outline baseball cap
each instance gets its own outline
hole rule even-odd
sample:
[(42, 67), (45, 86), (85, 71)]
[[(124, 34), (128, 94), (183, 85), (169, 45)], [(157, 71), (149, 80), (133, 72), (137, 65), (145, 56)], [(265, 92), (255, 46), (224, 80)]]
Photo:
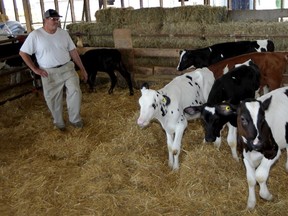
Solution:
[(45, 19), (46, 18), (53, 17), (63, 17), (61, 16), (60, 16), (56, 10), (52, 9), (48, 9), (44, 14)]

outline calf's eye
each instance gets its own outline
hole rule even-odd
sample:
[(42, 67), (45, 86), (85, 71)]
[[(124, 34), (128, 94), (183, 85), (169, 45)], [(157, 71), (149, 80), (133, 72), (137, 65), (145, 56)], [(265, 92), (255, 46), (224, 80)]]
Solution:
[(241, 116), (241, 122), (243, 126), (247, 126), (248, 124), (248, 123), (247, 119), (243, 116)]

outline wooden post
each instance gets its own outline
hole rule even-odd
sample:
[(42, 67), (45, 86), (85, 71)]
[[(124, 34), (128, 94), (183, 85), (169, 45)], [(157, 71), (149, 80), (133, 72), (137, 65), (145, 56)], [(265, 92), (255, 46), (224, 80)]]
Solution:
[(31, 32), (33, 30), (32, 25), (32, 20), (31, 9), (30, 5), (29, 0), (22, 0), (25, 17), (26, 23), (27, 32)]
[(140, 0), (140, 8), (143, 8), (143, 0)]
[(163, 0), (160, 0), (160, 7), (164, 8), (163, 7)]
[(106, 9), (107, 7), (107, 0), (103, 0), (103, 9)]
[(74, 0), (69, 0), (70, 2), (70, 7), (72, 22), (74, 23), (76, 21), (75, 14), (74, 4)]
[(227, 0), (227, 6), (228, 10), (232, 10), (232, 0)]
[(5, 8), (3, 0), (0, 0), (0, 13), (2, 14), (6, 14)]
[(84, 0), (83, 3), (83, 10), (82, 17), (82, 21), (84, 21), (84, 17), (85, 15), (85, 19), (88, 23), (89, 22), (91, 21), (90, 8), (89, 0)]
[[(131, 75), (131, 79), (134, 86), (135, 86), (134, 76), (133, 69), (134, 59), (133, 44), (132, 46), (131, 30), (129, 29), (114, 29), (113, 34), (115, 48), (118, 49), (121, 53), (122, 59), (124, 64), (128, 71)], [(118, 74), (117, 79), (118, 77), (118, 82), (119, 86), (127, 87), (126, 81), (122, 78), (122, 76)]]
[(13, 0), (13, 4), (14, 10), (15, 20), (19, 22), (19, 16), (17, 4), (16, 0)]
[(114, 43), (115, 48), (133, 48), (132, 44), (131, 31), (130, 29), (114, 29), (113, 33)]
[(125, 8), (124, 0), (121, 0), (121, 8)]
[(44, 1), (42, 0), (40, 0), (40, 5), (42, 17), (42, 21), (44, 18), (45, 9), (44, 6)]
[(55, 10), (59, 12), (59, 7), (58, 0), (54, 0)]

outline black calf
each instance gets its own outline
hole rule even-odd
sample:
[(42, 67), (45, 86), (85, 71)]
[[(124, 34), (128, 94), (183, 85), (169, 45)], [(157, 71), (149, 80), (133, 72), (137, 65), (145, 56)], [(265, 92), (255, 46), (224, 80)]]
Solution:
[(95, 82), (96, 76), (98, 71), (107, 72), (110, 78), (111, 82), (111, 86), (108, 92), (109, 94), (113, 93), (113, 90), (117, 82), (117, 78), (114, 72), (116, 70), (124, 77), (128, 85), (130, 93), (130, 95), (133, 95), (134, 93), (130, 74), (125, 67), (123, 63), (121, 58), (121, 54), (118, 50), (114, 49), (95, 49), (91, 50), (88, 50), (87, 52), (82, 55), (80, 55), (80, 57), (85, 68), (88, 74), (88, 82), (90, 90), (94, 91), (95, 89)]

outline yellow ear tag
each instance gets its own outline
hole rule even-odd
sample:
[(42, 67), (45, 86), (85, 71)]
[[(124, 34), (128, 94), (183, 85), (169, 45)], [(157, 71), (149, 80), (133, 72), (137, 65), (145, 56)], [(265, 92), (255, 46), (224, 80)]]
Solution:
[(230, 111), (230, 106), (227, 106), (225, 107), (226, 111)]
[(165, 103), (166, 103), (166, 100), (163, 96), (162, 102)]

